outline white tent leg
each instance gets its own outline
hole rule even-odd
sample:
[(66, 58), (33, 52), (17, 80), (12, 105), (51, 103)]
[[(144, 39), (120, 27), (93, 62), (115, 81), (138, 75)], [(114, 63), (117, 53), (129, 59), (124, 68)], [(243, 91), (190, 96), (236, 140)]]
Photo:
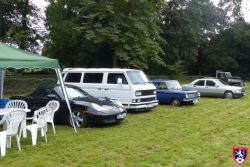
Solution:
[(5, 74), (5, 70), (4, 69), (0, 69), (0, 98), (3, 98), (3, 90), (4, 84)]
[(65, 97), (65, 100), (67, 104), (70, 114), (71, 120), (76, 134), (77, 132), (73, 118), (72, 113), (71, 107), (69, 101), (67, 93), (65, 87), (62, 77), (60, 69), (58, 68), (59, 69), (55, 69), (56, 73), (60, 83), (64, 97)]

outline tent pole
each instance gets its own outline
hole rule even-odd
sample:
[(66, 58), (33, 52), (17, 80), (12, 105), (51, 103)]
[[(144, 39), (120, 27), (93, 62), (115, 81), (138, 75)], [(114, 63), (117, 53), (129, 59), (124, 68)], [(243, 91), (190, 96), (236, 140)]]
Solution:
[(0, 98), (3, 98), (3, 91), (4, 85), (5, 73), (5, 69), (0, 69)]
[(61, 72), (59, 68), (58, 68), (56, 69), (55, 69), (58, 79), (60, 83), (60, 85), (62, 89), (63, 94), (65, 98), (65, 100), (67, 104), (70, 114), (71, 119), (74, 129), (75, 133), (77, 133), (77, 132), (73, 118), (72, 113), (71, 107), (69, 101), (67, 93), (65, 87), (62, 77)]

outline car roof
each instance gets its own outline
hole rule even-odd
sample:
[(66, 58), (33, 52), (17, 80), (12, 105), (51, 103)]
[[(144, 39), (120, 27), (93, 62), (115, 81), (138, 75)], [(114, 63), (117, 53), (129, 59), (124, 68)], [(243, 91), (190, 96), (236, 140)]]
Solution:
[(130, 69), (114, 68), (66, 68), (62, 70), (64, 71), (62, 72), (84, 72), (82, 71), (91, 72), (111, 72), (109, 71), (114, 72), (119, 72), (134, 71), (141, 71), (137, 69)]
[(152, 82), (164, 82), (173, 81), (177, 81), (175, 80), (163, 79), (155, 79), (157, 80), (152, 80)]

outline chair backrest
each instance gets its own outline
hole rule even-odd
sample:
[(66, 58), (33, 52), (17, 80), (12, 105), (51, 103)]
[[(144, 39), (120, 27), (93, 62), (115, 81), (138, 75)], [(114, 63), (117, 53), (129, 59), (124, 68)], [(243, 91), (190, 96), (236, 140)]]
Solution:
[(3, 120), (2, 118), (1, 123), (5, 123), (6, 128), (7, 132), (7, 135), (14, 135), (18, 133), (19, 127), (22, 121), (24, 121), (26, 116), (26, 112), (23, 110), (15, 110), (8, 113), (9, 114), (4, 115)]
[(52, 111), (48, 119), (53, 120), (54, 116), (54, 114), (57, 110), (58, 112), (58, 110), (60, 106), (60, 105), (59, 101), (55, 100), (52, 100), (48, 102), (46, 106), (47, 107), (51, 108), (52, 110)]
[(17, 108), (24, 109), (28, 109), (28, 107), (27, 103), (23, 100), (12, 100), (8, 102), (7, 101), (6, 108)]
[(52, 109), (48, 107), (43, 107), (39, 109), (34, 112), (34, 117), (33, 121), (34, 119), (36, 124), (37, 124), (38, 128), (41, 128), (46, 127), (47, 123), (47, 120), (50, 115), (52, 111)]

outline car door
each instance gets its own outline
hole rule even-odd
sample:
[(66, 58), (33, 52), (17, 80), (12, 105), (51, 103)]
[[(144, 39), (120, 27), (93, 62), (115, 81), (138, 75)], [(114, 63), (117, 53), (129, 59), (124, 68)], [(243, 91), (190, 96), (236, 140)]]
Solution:
[(156, 89), (157, 93), (157, 99), (161, 102), (165, 103), (169, 103), (171, 100), (171, 96), (169, 91), (165, 82), (155, 82), (154, 85), (156, 86), (157, 90)]
[(83, 76), (83, 79), (82, 84), (80, 84), (81, 89), (87, 92), (91, 95), (95, 97), (104, 97), (104, 87), (103, 83), (104, 73), (102, 72), (85, 72)]
[(127, 104), (130, 103), (130, 98), (128, 98), (132, 96), (130, 95), (131, 91), (131, 88), (125, 75), (121, 72), (108, 72), (106, 78), (108, 78), (104, 81), (103, 85), (104, 85), (103, 89), (105, 91), (103, 92), (105, 97), (116, 98), (120, 100), (123, 104)]
[(205, 84), (205, 80), (200, 80), (196, 81), (193, 85), (193, 88), (200, 92), (201, 96), (206, 96)]
[(213, 80), (206, 80), (206, 85), (204, 91), (205, 91), (207, 96), (214, 97), (218, 97), (220, 96), (220, 92), (219, 88)]

